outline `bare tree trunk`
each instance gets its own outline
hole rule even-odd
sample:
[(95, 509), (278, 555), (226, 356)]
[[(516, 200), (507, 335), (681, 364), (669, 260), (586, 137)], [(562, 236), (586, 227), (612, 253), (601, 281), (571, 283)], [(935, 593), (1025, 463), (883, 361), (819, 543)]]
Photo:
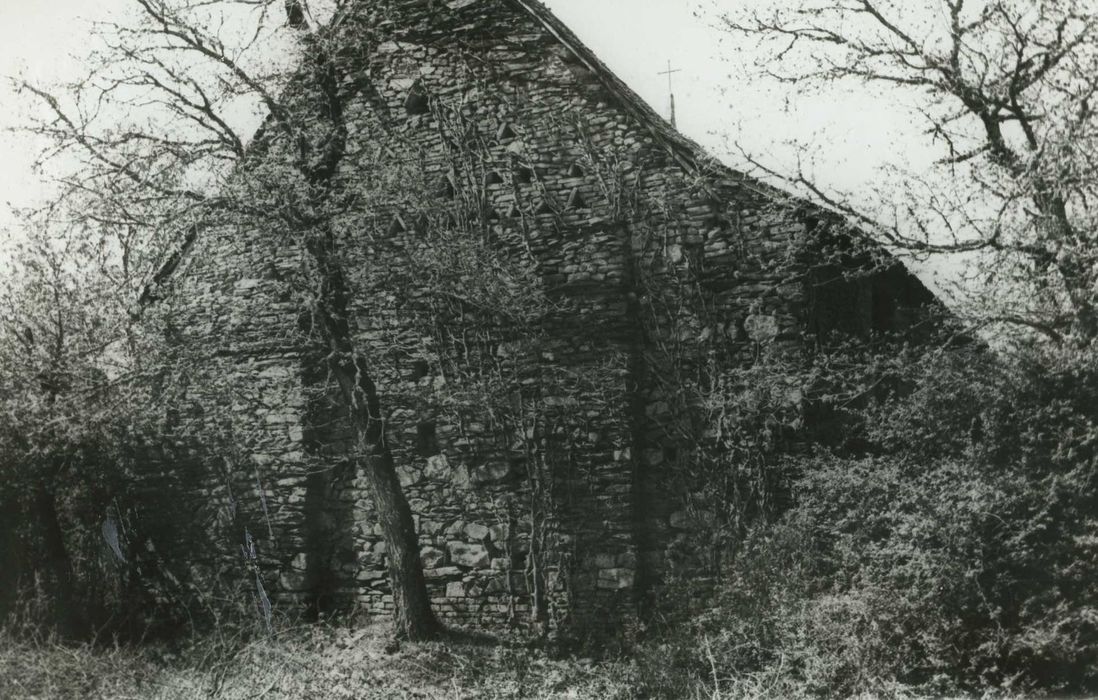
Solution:
[(30, 559), (26, 551), (25, 543), (18, 530), (20, 512), (13, 499), (0, 501), (0, 622), (7, 618), (10, 613), (15, 610), (22, 592), (27, 564)]
[[(385, 424), (375, 383), (369, 373), (367, 362), (355, 346), (349, 318), (350, 289), (339, 255), (337, 242), (330, 216), (316, 219), (307, 214), (302, 217), (305, 248), (316, 265), (319, 291), (313, 311), (314, 327), (327, 347), (329, 368), (336, 379), (356, 440), (355, 453), (356, 467), (361, 467), (367, 479), (386, 544), (394, 613), (394, 633), (399, 640), (420, 641), (437, 637), (442, 629), (431, 609), (421, 562), (419, 545), (411, 510), (399, 481), (385, 431)], [(328, 137), (314, 147), (300, 147), (298, 166), (309, 185), (314, 211), (324, 211), (332, 196), (333, 180), (346, 153), (347, 130), (343, 104), (351, 96), (340, 92), (343, 75), (332, 56), (311, 34), (305, 40), (318, 93), (317, 118), (330, 126)]]
[(348, 289), (342, 268), (335, 256), (334, 236), (328, 226), (306, 238), (307, 249), (318, 266), (320, 292), (314, 311), (314, 324), (327, 345), (329, 367), (338, 384), (356, 440), (356, 466), (362, 467), (367, 479), (387, 549), (389, 577), (393, 597), (394, 631), (398, 639), (421, 641), (437, 637), (442, 629), (432, 610), (421, 563), (418, 539), (410, 507), (401, 487), (385, 431), (385, 424), (375, 383), (371, 377), (365, 359), (355, 348), (348, 318)]
[(375, 444), (364, 436), (359, 439), (369, 451), (364, 460), (373, 499), (386, 541), (388, 561), (388, 572), (393, 596), (395, 633), (398, 638), (420, 641), (437, 637), (442, 629), (431, 608), (421, 563), (419, 546), (411, 511), (398, 480), (390, 451), (385, 443)]
[(55, 608), (55, 620), (59, 631), (65, 637), (78, 638), (85, 632), (84, 618), (78, 607), (74, 587), (74, 572), (56, 508), (54, 494), (43, 485), (39, 485), (30, 504), (32, 524), (37, 528), (43, 547), (42, 558), (53, 604)]

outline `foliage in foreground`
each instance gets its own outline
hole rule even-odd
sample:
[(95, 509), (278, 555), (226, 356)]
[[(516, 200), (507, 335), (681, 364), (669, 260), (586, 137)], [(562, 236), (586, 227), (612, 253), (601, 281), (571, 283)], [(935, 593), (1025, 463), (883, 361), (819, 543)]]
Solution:
[[(654, 631), (627, 660), (557, 660), (517, 643), (480, 643), (456, 639), (385, 653), (386, 636), (377, 629), (296, 628), (247, 641), (214, 631), (167, 652), (164, 647), (75, 647), (6, 639), (0, 645), (0, 697), (224, 697), (654, 698), (999, 696), (1086, 692), (1098, 683), (1098, 567), (1095, 474), (1098, 440), (1098, 366), (1083, 353), (1019, 354), (1010, 362), (975, 349), (846, 365), (855, 368), (834, 391), (817, 391), (810, 399), (823, 403), (843, 396), (841, 437), (812, 451), (770, 456), (798, 475), (790, 509), (777, 520), (754, 526), (723, 576), (719, 600), (682, 626)], [(859, 398), (848, 390), (859, 374), (870, 390)]]
[(0, 696), (7, 698), (73, 698), (78, 697), (171, 699), (204, 698), (622, 698), (638, 697), (634, 664), (550, 660), (541, 652), (510, 644), (456, 639), (437, 643), (407, 644), (393, 654), (385, 651), (390, 636), (384, 627), (341, 628), (294, 626), (272, 636), (263, 635), (250, 641), (232, 635), (214, 634), (193, 638), (179, 648), (66, 646), (46, 641), (0, 640)]
[(681, 657), (669, 667), (693, 667), (695, 676), (710, 672), (715, 688), (749, 676), (763, 684), (816, 695), (843, 697), (865, 692), (893, 696), (901, 686), (934, 696), (967, 692), (1087, 692), (1098, 686), (1098, 450), (1098, 366), (1085, 354), (1064, 352), (1005, 363), (985, 353), (932, 354), (908, 365), (893, 365), (838, 444), (797, 458), (793, 507), (775, 523), (756, 527), (738, 553), (718, 605), (693, 621), (691, 630), (665, 648)]
[[(713, 700), (732, 698), (811, 698), (810, 689), (792, 676), (748, 674), (733, 680), (714, 676), (715, 666), (698, 676), (673, 666), (666, 644), (646, 645), (640, 658), (597, 661), (589, 659), (550, 659), (542, 651), (514, 643), (457, 638), (431, 643), (407, 644), (394, 653), (385, 650), (390, 637), (382, 627), (343, 628), (314, 626), (287, 628), (278, 633), (248, 641), (238, 636), (216, 633), (192, 638), (179, 647), (66, 645), (51, 641), (0, 637), (0, 696), (7, 698), (137, 698), (153, 700), (264, 698), (409, 698), (463, 700), (544, 699), (638, 700), (651, 698)], [(864, 693), (860, 697), (918, 697), (896, 683), (879, 686), (879, 694)], [(700, 664), (711, 664), (713, 648), (707, 645), (691, 649)]]

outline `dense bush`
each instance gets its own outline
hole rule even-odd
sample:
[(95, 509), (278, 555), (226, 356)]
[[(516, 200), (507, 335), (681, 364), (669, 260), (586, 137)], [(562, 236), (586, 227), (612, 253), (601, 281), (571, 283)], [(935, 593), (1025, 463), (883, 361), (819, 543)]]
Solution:
[[(844, 696), (860, 692), (897, 693), (895, 683), (933, 694), (966, 690), (1078, 691), (1098, 685), (1098, 513), (1096, 446), (1098, 439), (1098, 364), (1079, 354), (1034, 355), (1008, 363), (983, 351), (934, 352), (904, 364), (892, 362), (874, 382), (873, 398), (857, 407), (844, 435), (833, 447), (801, 457), (789, 456), (800, 475), (793, 488), (794, 506), (776, 522), (757, 525), (736, 558), (717, 608), (695, 621), (690, 637), (697, 678), (709, 674), (715, 689), (734, 678), (778, 678), (806, 693)], [(699, 638), (710, 653), (697, 655)]]
[(173, 367), (158, 335), (102, 331), (119, 311), (82, 295), (88, 287), (62, 273), (77, 267), (69, 260), (54, 261), (58, 276), (44, 279), (30, 273), (46, 268), (37, 257), (26, 257), (19, 275), (0, 285), (0, 403), (0, 625), (13, 630), (53, 630), (66, 638), (84, 640), (96, 635), (147, 636), (151, 630), (173, 630), (181, 620), (193, 621), (204, 613), (203, 600), (221, 593), (190, 575), (211, 537), (207, 524), (193, 517), (195, 493), (189, 482), (202, 454), (225, 455), (215, 437), (169, 423), (180, 402), (170, 374)]

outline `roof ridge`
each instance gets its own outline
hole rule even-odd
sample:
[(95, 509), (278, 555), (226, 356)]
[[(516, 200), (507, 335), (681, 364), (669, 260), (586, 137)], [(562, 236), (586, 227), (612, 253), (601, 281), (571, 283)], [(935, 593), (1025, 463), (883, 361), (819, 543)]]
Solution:
[(682, 166), (699, 173), (709, 169), (715, 169), (735, 178), (739, 184), (769, 198), (791, 198), (824, 209), (816, 203), (758, 180), (723, 163), (695, 141), (683, 134), (654, 109), (607, 65), (561, 20), (541, 0), (506, 0), (511, 4), (523, 9), (545, 27), (555, 39), (588, 67), (619, 102), (621, 106), (667, 148), (671, 156)]
[[(816, 216), (845, 220), (843, 215), (821, 203), (765, 182), (731, 167), (710, 153), (702, 146), (679, 131), (654, 109), (607, 65), (561, 20), (540, 0), (502, 0), (507, 4), (530, 16), (548, 32), (557, 42), (588, 68), (622, 109), (666, 149), (671, 158), (682, 168), (699, 175), (708, 175), (700, 185), (711, 197), (720, 198), (719, 185), (733, 183), (769, 200), (790, 202), (813, 209)], [(172, 276), (194, 244), (197, 237), (196, 227), (192, 227), (179, 247), (171, 253), (142, 290), (138, 304), (143, 306), (154, 298), (156, 288)], [(344, 5), (332, 18), (325, 29), (337, 27), (354, 16), (355, 1)], [(722, 174), (732, 182), (726, 183), (718, 181)]]

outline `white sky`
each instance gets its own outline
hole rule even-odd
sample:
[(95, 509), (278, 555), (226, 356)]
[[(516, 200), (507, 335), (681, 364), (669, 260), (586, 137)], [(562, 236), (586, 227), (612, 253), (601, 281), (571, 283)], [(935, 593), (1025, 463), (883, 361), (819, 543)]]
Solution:
[[(892, 106), (889, 100), (832, 92), (790, 103), (788, 93), (746, 80), (752, 47), (712, 27), (720, 10), (738, 5), (745, 0), (546, 0), (546, 4), (588, 44), (615, 72), (662, 114), (667, 114), (667, 81), (660, 73), (669, 61), (682, 72), (674, 74), (679, 129), (733, 166), (737, 163), (731, 143), (737, 140), (756, 154), (773, 152), (781, 163), (781, 143), (794, 138), (811, 138), (818, 146), (817, 179), (827, 185), (853, 191), (877, 179), (877, 168), (886, 161), (918, 159), (925, 151), (896, 144), (917, 144), (920, 140), (909, 113)], [(133, 0), (0, 0), (0, 76), (19, 74), (47, 83), (74, 77), (80, 70), (79, 56), (90, 48), (88, 37), (91, 22), (125, 10)], [(35, 146), (19, 135), (0, 132), (0, 202), (18, 207), (33, 204), (43, 191), (31, 169)], [(0, 88), (0, 126), (15, 126), (23, 116), (23, 104), (6, 82)], [(10, 209), (0, 206), (0, 230), (11, 225)]]

